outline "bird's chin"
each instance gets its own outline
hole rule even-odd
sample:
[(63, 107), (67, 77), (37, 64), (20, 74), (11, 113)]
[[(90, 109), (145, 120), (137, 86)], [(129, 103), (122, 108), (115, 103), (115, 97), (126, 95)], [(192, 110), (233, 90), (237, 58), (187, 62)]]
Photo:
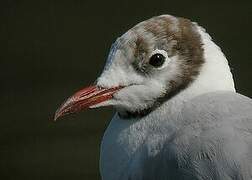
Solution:
[(152, 103), (149, 104), (149, 106), (146, 106), (146, 103), (143, 107), (141, 104), (133, 104), (129, 102), (125, 101), (121, 99), (122, 100), (116, 99), (110, 99), (110, 100), (103, 102), (100, 103), (92, 106), (89, 108), (97, 108), (111, 106), (114, 108), (119, 115), (120, 117), (124, 118), (135, 117), (141, 115), (143, 115), (151, 109), (151, 107)]
[(97, 108), (109, 106), (114, 106), (115, 105), (115, 101), (112, 99), (110, 100), (108, 100), (94, 105), (89, 107), (90, 108), (95, 109), (93, 108)]

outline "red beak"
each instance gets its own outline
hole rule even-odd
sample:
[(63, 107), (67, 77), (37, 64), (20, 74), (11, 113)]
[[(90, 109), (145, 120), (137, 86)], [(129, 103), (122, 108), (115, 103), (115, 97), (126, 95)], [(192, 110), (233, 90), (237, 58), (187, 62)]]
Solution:
[(98, 104), (102, 102), (106, 101), (112, 98), (114, 93), (115, 93), (121, 89), (122, 87), (105, 88), (101, 88), (96, 86), (91, 86), (80, 90), (74, 94), (74, 95), (69, 98), (60, 106), (56, 112), (54, 117), (54, 121), (56, 121), (58, 118), (68, 114), (74, 113), (78, 112), (82, 110)]

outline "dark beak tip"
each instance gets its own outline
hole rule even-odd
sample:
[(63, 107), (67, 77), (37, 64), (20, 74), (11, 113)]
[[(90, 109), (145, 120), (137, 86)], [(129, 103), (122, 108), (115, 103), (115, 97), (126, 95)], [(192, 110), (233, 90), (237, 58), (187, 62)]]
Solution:
[(55, 114), (53, 120), (55, 122), (56, 122), (58, 118), (57, 114)]
[(65, 114), (62, 112), (62, 105), (61, 107), (57, 109), (54, 115), (53, 120), (55, 122), (61, 117)]
[(59, 117), (59, 115), (57, 113), (57, 111), (54, 115), (53, 120), (55, 123)]

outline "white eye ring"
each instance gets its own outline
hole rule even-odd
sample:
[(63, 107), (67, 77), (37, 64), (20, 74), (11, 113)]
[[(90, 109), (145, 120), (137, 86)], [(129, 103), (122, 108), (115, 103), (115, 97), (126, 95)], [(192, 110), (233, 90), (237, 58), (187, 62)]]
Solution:
[(149, 57), (150, 58), (155, 54), (161, 54), (165, 57), (165, 61), (163, 65), (161, 67), (155, 68), (158, 69), (162, 69), (168, 65), (171, 60), (168, 56), (167, 52), (165, 50), (155, 49), (151, 54)]

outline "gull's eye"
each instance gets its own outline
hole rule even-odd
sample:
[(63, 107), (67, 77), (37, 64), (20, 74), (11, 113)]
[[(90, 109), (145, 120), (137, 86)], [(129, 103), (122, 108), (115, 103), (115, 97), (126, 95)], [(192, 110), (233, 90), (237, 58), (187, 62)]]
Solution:
[(159, 53), (155, 53), (157, 54), (154, 54), (150, 57), (149, 64), (157, 68), (162, 66), (163, 65), (165, 61), (165, 57), (161, 54)]
[(171, 59), (168, 56), (166, 51), (165, 50), (161, 50), (157, 49), (155, 50), (151, 53), (151, 54), (149, 58), (149, 64), (154, 67), (158, 69), (161, 69), (167, 66)]

